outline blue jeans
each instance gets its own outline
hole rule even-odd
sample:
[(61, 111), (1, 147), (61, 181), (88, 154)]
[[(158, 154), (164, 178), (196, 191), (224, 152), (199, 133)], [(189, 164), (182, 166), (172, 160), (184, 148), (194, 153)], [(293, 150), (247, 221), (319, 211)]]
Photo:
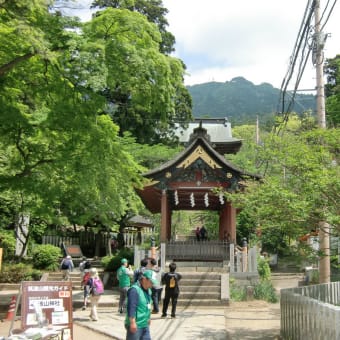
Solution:
[(136, 333), (131, 333), (130, 330), (129, 326), (125, 326), (126, 330), (127, 328), (126, 340), (151, 340), (150, 330), (149, 327), (141, 328), (137, 328), (137, 329)]

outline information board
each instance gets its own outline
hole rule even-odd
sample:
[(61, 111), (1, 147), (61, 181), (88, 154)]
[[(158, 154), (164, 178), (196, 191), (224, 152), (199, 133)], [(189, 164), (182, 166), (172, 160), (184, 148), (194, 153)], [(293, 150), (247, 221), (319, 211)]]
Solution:
[(63, 328), (63, 340), (69, 340), (73, 339), (73, 320), (72, 297), (72, 281), (23, 281), (22, 283), (21, 322), (21, 327), (25, 330), (32, 327), (41, 327), (41, 323), (43, 323), (45, 327), (59, 327)]
[(79, 257), (79, 258), (83, 257), (83, 255), (79, 245), (65, 245), (64, 247), (66, 254), (66, 255), (70, 255), (72, 257)]

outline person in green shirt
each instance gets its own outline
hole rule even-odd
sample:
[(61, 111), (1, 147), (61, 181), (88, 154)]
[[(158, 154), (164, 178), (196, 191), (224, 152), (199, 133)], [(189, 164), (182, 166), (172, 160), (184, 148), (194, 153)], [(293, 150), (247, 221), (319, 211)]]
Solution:
[(127, 312), (125, 322), (125, 327), (127, 331), (126, 340), (151, 340), (150, 330), (151, 302), (151, 289), (153, 285), (159, 284), (155, 278), (155, 274), (153, 270), (145, 270), (141, 275), (138, 281), (131, 286), (127, 293)]
[(126, 308), (126, 304), (127, 292), (130, 287), (131, 283), (131, 277), (133, 276), (133, 272), (132, 268), (128, 264), (128, 260), (124, 258), (121, 261), (121, 265), (117, 272), (117, 278), (119, 282), (120, 299), (119, 300), (119, 313), (122, 314)]

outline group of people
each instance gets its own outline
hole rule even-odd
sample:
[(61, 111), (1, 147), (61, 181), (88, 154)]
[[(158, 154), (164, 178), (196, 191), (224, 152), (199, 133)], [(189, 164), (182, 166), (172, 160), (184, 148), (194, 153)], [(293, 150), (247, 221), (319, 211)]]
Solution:
[[(122, 258), (120, 267), (117, 271), (117, 277), (119, 284), (120, 297), (119, 298), (119, 313), (126, 313), (125, 321), (126, 335), (126, 340), (151, 340), (150, 331), (151, 314), (158, 314), (160, 311), (159, 305), (162, 296), (163, 286), (165, 286), (165, 294), (163, 302), (161, 318), (166, 318), (170, 301), (171, 299), (171, 318), (176, 318), (176, 312), (177, 302), (179, 295), (179, 282), (182, 278), (181, 274), (176, 272), (176, 263), (170, 263), (168, 272), (162, 273), (155, 259), (149, 258), (141, 260), (140, 267), (133, 271), (126, 258)], [(104, 291), (104, 286), (99, 276), (96, 268), (92, 267), (90, 262), (85, 257), (78, 267), (83, 274), (81, 284), (84, 291), (84, 298), (83, 311), (87, 308), (88, 300), (90, 300), (91, 306), (90, 319), (94, 321), (98, 320), (97, 308), (100, 298)], [(69, 274), (74, 268), (72, 260), (70, 256), (66, 256), (61, 262), (60, 267), (63, 273), (63, 280), (69, 280)]]
[(117, 272), (117, 278), (119, 282), (120, 297), (119, 302), (119, 313), (126, 311), (125, 325), (127, 332), (126, 340), (146, 340), (151, 339), (150, 330), (151, 313), (155, 314), (159, 313), (159, 303), (162, 295), (163, 285), (165, 285), (165, 295), (162, 308), (162, 318), (166, 318), (170, 299), (172, 303), (171, 314), (172, 319), (176, 317), (176, 311), (177, 301), (179, 294), (179, 287), (178, 283), (182, 276), (176, 272), (176, 265), (173, 261), (169, 266), (169, 272), (163, 273), (160, 270), (155, 259), (151, 258), (141, 260), (140, 267), (133, 272), (126, 259), (121, 259), (121, 266)]
[(195, 231), (196, 239), (198, 241), (202, 241), (207, 240), (207, 231), (203, 224), (200, 228), (198, 225)]
[[(82, 278), (81, 285), (83, 289), (84, 293), (83, 298), (83, 305), (82, 309), (86, 310), (89, 299), (90, 299), (91, 304), (90, 319), (97, 322), (98, 318), (97, 309), (100, 297), (104, 292), (104, 286), (102, 281), (99, 276), (97, 269), (91, 266), (91, 263), (84, 257), (82, 261), (79, 265), (79, 269), (82, 274)], [(74, 264), (70, 255), (68, 255), (60, 262), (60, 269), (63, 274), (63, 280), (67, 281), (70, 280), (70, 272), (72, 272), (74, 268)]]

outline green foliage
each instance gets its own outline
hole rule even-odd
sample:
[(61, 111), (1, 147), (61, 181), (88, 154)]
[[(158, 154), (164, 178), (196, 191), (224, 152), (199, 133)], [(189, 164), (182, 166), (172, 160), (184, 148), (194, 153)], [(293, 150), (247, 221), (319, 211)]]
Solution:
[(38, 269), (42, 269), (51, 271), (56, 270), (59, 268), (59, 264), (60, 258), (62, 255), (61, 249), (52, 245), (38, 245), (34, 248), (33, 253), (33, 257), (32, 259), (34, 268)]
[(268, 260), (264, 258), (259, 257), (257, 261), (257, 269), (261, 280), (266, 281), (270, 280), (271, 276), (271, 272)]
[(327, 75), (327, 82), (325, 86), (326, 102), (326, 108), (327, 106), (326, 115), (327, 125), (334, 127), (339, 127), (340, 123), (340, 53), (333, 58), (326, 60), (324, 68), (325, 75)]
[(278, 302), (278, 296), (270, 280), (260, 280), (260, 282), (255, 285), (254, 290), (254, 297), (259, 300), (263, 300), (271, 303), (275, 303)]
[(0, 277), (0, 283), (19, 283), (22, 281), (35, 281), (40, 280), (41, 276), (42, 275), (40, 271), (32, 268), (32, 266), (26, 263), (20, 263), (18, 264), (5, 264), (2, 269)]
[(1, 230), (0, 231), (0, 248), (3, 248), (3, 260), (9, 260), (13, 259), (15, 254), (16, 240), (13, 231)]
[(126, 258), (128, 260), (129, 264), (133, 265), (134, 258), (134, 254), (133, 251), (127, 248), (126, 248), (119, 250), (119, 253), (113, 256), (109, 256), (103, 257), (101, 261), (101, 265), (103, 266), (105, 271), (114, 272), (118, 271), (117, 270), (121, 265), (121, 260), (122, 258)]
[(230, 196), (236, 206), (243, 209), (244, 213), (256, 223), (257, 228), (261, 229), (262, 236), (260, 238), (264, 245), (268, 246), (268, 250), (276, 250), (283, 253), (289, 247), (291, 242), (296, 240), (301, 236), (319, 228), (319, 222), (324, 221), (334, 226), (333, 230), (336, 234), (339, 230), (339, 220), (340, 182), (339, 151), (340, 129), (315, 129), (311, 131), (301, 131), (302, 126), (294, 121), (281, 136), (269, 135), (264, 139), (263, 145), (259, 146), (257, 158), (260, 164), (265, 164), (266, 174), (262, 181), (254, 183), (248, 182), (247, 192)]
[(246, 288), (243, 286), (237, 284), (234, 279), (230, 278), (230, 282), (229, 280), (230, 286), (230, 297), (232, 301), (245, 301), (246, 299)]

